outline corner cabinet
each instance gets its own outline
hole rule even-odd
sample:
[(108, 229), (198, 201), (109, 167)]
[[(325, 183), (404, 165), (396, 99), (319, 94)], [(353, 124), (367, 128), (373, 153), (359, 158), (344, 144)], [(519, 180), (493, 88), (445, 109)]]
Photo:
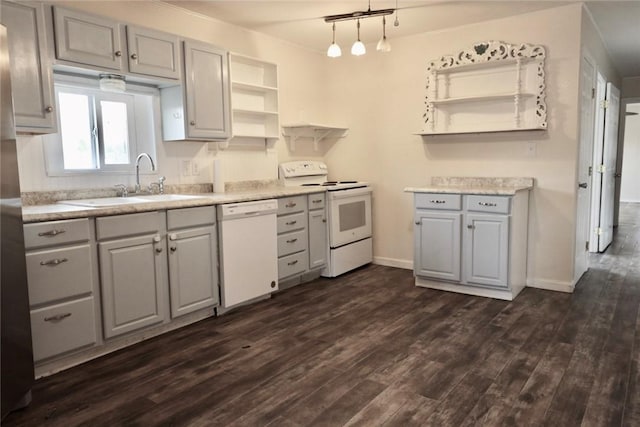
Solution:
[(414, 197), (415, 206), (414, 223), (414, 272), (418, 286), (509, 300), (513, 299), (526, 285), (526, 264), (528, 217), (528, 191), (519, 191), (512, 195), (493, 195), (416, 193)]
[(15, 3), (7, 1), (2, 1), (1, 8), (2, 23), (7, 27), (14, 104), (16, 127), (17, 132), (42, 133), (54, 133), (57, 129), (57, 120), (54, 105), (53, 83), (51, 61), (47, 52), (47, 33), (45, 25), (45, 5), (38, 3)]
[(231, 135), (228, 59), (227, 52), (210, 44), (194, 41), (183, 41), (184, 65), (184, 79), (181, 85), (161, 89), (161, 100), (163, 124), (163, 136), (165, 141), (184, 140), (194, 140), (211, 141), (228, 139)]
[(275, 140), (279, 138), (278, 80), (277, 64), (271, 63), (230, 52), (231, 96), (232, 108), (233, 138), (254, 138), (269, 140)]
[(526, 44), (514, 45), (496, 41), (490, 41), (477, 44), (454, 55), (446, 55), (431, 62), (427, 68), (427, 94), (425, 98), (425, 112), (423, 116), (423, 130), (417, 133), (424, 136), (431, 135), (532, 130), (546, 130), (545, 76), (544, 63), (546, 54), (543, 46)]

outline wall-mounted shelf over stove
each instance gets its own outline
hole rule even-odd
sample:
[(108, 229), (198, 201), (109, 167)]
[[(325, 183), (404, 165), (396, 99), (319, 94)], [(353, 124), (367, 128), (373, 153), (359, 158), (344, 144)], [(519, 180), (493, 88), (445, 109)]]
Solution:
[(290, 148), (293, 152), (295, 149), (295, 144), (299, 138), (311, 138), (313, 142), (314, 151), (318, 151), (318, 143), (327, 138), (341, 138), (347, 135), (348, 128), (317, 124), (307, 123), (295, 123), (293, 124), (283, 125), (283, 136), (289, 139)]

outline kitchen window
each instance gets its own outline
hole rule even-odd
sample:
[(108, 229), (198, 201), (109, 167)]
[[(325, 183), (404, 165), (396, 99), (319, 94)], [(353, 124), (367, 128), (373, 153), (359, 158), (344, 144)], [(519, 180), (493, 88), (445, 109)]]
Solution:
[(94, 80), (83, 77), (64, 76), (56, 76), (55, 92), (58, 115), (58, 133), (46, 136), (44, 146), (48, 176), (78, 174), (133, 173), (136, 155), (143, 151), (155, 156), (155, 134), (154, 118), (159, 115), (159, 105), (157, 89), (129, 84), (127, 92), (119, 93), (101, 91)]

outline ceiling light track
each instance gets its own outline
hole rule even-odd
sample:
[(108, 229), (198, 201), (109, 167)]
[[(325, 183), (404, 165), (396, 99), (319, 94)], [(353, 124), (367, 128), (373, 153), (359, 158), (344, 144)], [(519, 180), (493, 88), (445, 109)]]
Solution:
[(341, 21), (355, 20), (390, 15), (394, 13), (396, 9), (386, 9), (372, 10), (370, 9), (366, 11), (356, 11), (349, 13), (345, 14), (331, 15), (324, 17), (325, 22), (330, 23)]

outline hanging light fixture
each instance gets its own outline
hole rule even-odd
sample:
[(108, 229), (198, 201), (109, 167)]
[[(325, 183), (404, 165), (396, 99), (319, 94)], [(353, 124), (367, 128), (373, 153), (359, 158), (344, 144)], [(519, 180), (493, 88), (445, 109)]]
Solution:
[(351, 50), (351, 54), (355, 56), (360, 56), (365, 54), (366, 52), (366, 48), (364, 44), (360, 41), (360, 21), (358, 18), (357, 23), (357, 40), (352, 46)]
[(112, 92), (116, 92), (120, 93), (125, 92), (126, 86), (125, 77), (121, 75), (115, 74), (99, 74), (99, 86), (102, 91)]
[(329, 47), (327, 51), (327, 56), (332, 58), (339, 57), (340, 57), (342, 53), (340, 48), (338, 44), (336, 44), (335, 39), (335, 22), (333, 22), (333, 29), (332, 27), (333, 34), (332, 43)]
[(360, 39), (360, 19), (372, 18), (373, 17), (383, 16), (383, 38), (378, 42), (377, 49), (383, 52), (389, 52), (391, 47), (386, 38), (386, 21), (385, 16), (390, 15), (397, 11), (397, 0), (395, 9), (387, 9), (371, 10), (370, 3), (367, 11), (355, 11), (350, 13), (335, 15), (324, 16), (325, 22), (333, 24), (333, 40), (327, 51), (327, 56), (332, 57), (336, 57), (341, 56), (341, 51), (339, 47), (335, 42), (335, 22), (342, 21), (357, 20), (357, 40), (352, 46), (351, 51), (352, 55), (358, 56), (366, 54), (366, 48)]
[(382, 37), (379, 41), (376, 48), (379, 51), (383, 52), (387, 52), (391, 51), (391, 46), (386, 37), (386, 18), (387, 17), (383, 16), (383, 33)]

